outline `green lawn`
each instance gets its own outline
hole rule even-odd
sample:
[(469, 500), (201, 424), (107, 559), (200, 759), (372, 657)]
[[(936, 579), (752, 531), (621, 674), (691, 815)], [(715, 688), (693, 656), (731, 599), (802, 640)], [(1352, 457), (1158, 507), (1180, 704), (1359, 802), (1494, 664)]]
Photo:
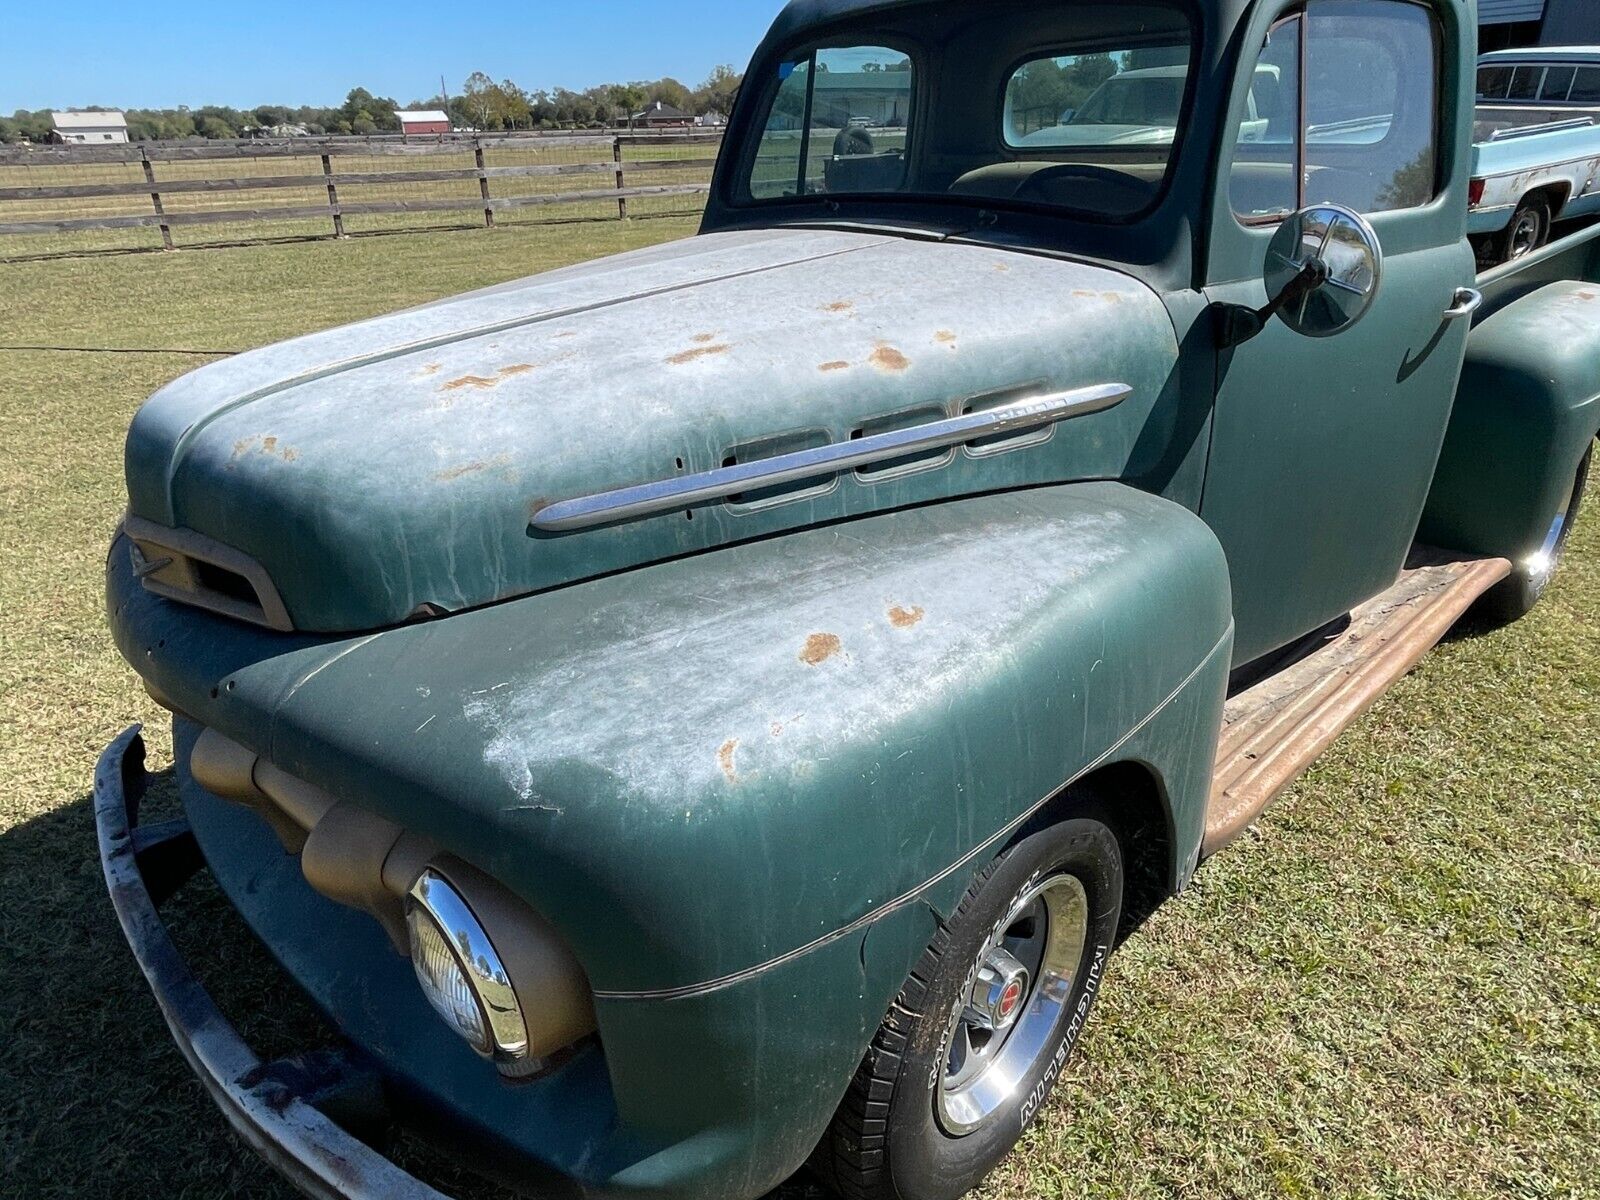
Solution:
[[(1514, 629), (1454, 637), (1357, 725), (1260, 825), (1147, 924), (1115, 961), (1095, 1019), (1054, 1101), (981, 1198), (1335, 1195), (1385, 1197), (1600, 1195), (1600, 773), (1592, 752), (1600, 723), (1600, 520), (1579, 525), (1567, 565), (1540, 611)], [(29, 1196), (287, 1196), (289, 1191), (233, 1139), (179, 1057), (123, 945), (99, 877), (88, 791), (98, 749), (128, 722), (147, 721), (156, 764), (171, 755), (163, 723), (111, 646), (101, 611), (102, 552), (122, 505), (121, 436), (142, 397), (206, 358), (168, 353), (129, 355), (0, 350), (0, 1081), (0, 1192)], [(691, 232), (690, 222), (667, 220), (30, 263), (0, 267), (0, 344), (215, 350), (238, 349), (557, 265)], [(196, 885), (173, 917), (186, 953), (251, 1037), (270, 1051), (290, 1048), (310, 1022), (215, 895)]]

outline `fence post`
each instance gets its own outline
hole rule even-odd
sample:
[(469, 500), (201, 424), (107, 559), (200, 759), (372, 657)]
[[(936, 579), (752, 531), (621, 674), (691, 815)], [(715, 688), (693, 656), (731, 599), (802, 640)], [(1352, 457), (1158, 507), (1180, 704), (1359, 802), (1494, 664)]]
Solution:
[[(613, 159), (616, 166), (615, 174), (616, 188), (620, 193), (625, 187), (623, 161), (622, 140), (620, 136), (613, 136)], [(627, 198), (619, 195), (618, 200), (619, 220), (627, 220)]]
[(336, 238), (342, 239), (346, 237), (336, 187), (333, 178), (330, 155), (325, 146), (321, 158), (321, 166), (325, 178), (329, 206)]
[[(159, 218), (164, 216), (164, 206), (156, 184), (155, 174), (146, 148), (141, 145), (140, 150), (143, 173), (146, 181), (150, 186), (150, 195), (154, 212)], [(164, 250), (174, 250), (174, 245), (169, 224), (163, 220), (159, 224)]]
[(484, 212), (484, 222), (486, 228), (494, 228), (495, 222), (493, 209), (489, 203), (491, 198), (489, 182), (485, 170), (485, 159), (481, 139), (474, 136), (475, 163), (479, 172), (480, 196), (485, 203)]

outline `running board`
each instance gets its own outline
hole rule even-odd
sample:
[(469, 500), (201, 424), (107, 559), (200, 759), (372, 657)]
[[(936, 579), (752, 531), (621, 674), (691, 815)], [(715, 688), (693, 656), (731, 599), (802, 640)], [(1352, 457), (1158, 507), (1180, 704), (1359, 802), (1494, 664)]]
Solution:
[(1510, 574), (1511, 563), (1503, 558), (1452, 560), (1442, 553), (1420, 550), (1392, 588), (1352, 612), (1346, 629), (1317, 650), (1227, 700), (1215, 772), (1201, 856), (1210, 856), (1236, 838), (1347, 728), (1430, 650), (1481, 595)]

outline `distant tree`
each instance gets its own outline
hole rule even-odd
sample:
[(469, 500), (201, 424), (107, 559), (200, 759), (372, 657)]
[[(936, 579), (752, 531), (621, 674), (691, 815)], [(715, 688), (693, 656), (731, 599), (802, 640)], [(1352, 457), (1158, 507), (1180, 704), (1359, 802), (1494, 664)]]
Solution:
[(199, 118), (196, 127), (201, 136), (210, 139), (230, 139), (237, 136), (237, 132), (220, 117), (212, 115)]
[(23, 109), (17, 109), (7, 123), (11, 132), (6, 136), (6, 140), (41, 142), (48, 141), (54, 126), (53, 115), (47, 110), (32, 111)]
[(509, 78), (497, 85), (497, 115), (503, 127), (510, 129), (531, 128), (532, 122), (531, 107), (526, 93)]
[(668, 76), (656, 82), (644, 86), (645, 102), (649, 104), (660, 102), (686, 112), (692, 106), (692, 96), (690, 89), (677, 80)]
[(463, 85), (462, 92), (470, 126), (481, 130), (489, 128), (495, 115), (497, 86), (488, 75), (480, 71), (471, 73)]
[(693, 103), (696, 113), (713, 112), (726, 116), (731, 112), (743, 78), (729, 65), (718, 65), (694, 94)]

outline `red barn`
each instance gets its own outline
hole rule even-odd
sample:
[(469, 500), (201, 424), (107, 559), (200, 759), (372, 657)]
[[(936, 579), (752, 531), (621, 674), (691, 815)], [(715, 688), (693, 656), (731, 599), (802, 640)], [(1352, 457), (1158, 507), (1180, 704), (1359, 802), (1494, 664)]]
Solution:
[(416, 135), (437, 135), (451, 132), (451, 120), (445, 112), (434, 110), (397, 110), (396, 115), (401, 125), (401, 132), (408, 137)]

